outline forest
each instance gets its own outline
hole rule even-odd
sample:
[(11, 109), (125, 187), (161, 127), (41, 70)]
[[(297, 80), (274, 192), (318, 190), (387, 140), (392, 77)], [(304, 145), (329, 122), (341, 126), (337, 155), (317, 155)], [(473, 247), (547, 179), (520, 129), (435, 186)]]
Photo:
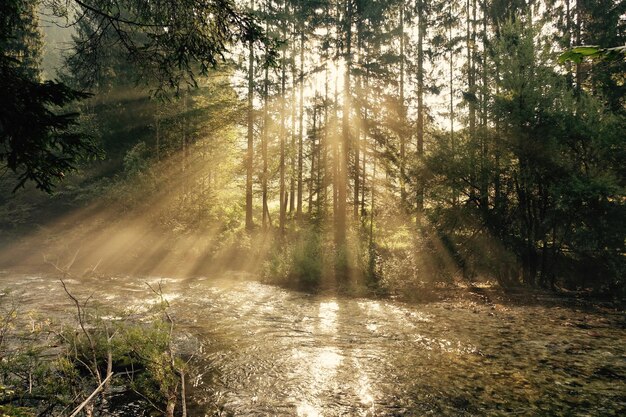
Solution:
[(611, 0), (3, 0), (0, 13), (0, 416), (386, 415), (620, 415), (626, 412), (626, 315), (626, 2)]

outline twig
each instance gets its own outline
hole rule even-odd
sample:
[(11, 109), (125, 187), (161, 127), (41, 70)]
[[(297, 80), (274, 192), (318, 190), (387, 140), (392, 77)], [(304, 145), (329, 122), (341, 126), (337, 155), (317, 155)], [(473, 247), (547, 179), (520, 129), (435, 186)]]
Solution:
[(181, 393), (182, 413), (182, 417), (187, 417), (186, 393), (185, 384), (185, 374), (183, 369), (179, 369), (178, 371), (181, 379)]
[(69, 271), (75, 262), (77, 258), (78, 254), (80, 250), (81, 249), (77, 249), (72, 259), (67, 265), (67, 266), (63, 269), (69, 273)]
[[(68, 296), (74, 303), (77, 309), (77, 315), (80, 327), (83, 333), (87, 338), (89, 342), (90, 348), (92, 353), (93, 367), (94, 375), (99, 383), (102, 383), (102, 378), (98, 369), (97, 362), (98, 364), (97, 358), (95, 344), (91, 335), (85, 327), (84, 320), (84, 309), (86, 302), (82, 307), (76, 297), (69, 292), (63, 279), (59, 279), (62, 285), (64, 290)], [(88, 301), (91, 296), (86, 300)]]
[[(184, 369), (176, 366), (175, 356), (172, 342), (175, 323), (168, 311), (170, 305), (166, 298), (164, 297), (161, 282), (158, 283), (158, 289), (154, 289), (147, 281), (146, 284), (161, 300), (161, 305), (166, 307), (162, 310), (165, 317), (170, 324), (169, 334), (168, 351), (170, 362), (170, 369), (178, 375), (180, 379), (181, 389), (180, 393), (182, 406), (182, 417), (187, 417), (185, 378)], [(174, 395), (176, 395), (177, 388), (175, 388)], [(169, 403), (168, 408), (169, 410)]]

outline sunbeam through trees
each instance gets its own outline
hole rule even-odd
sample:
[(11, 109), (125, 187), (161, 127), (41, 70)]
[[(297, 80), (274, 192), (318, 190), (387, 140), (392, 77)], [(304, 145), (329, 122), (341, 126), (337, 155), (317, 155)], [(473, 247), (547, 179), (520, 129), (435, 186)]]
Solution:
[[(624, 413), (624, 332), (623, 308), (626, 297), (626, 102), (626, 3), (612, 0), (479, 1), (475, 0), (3, 0), (0, 11), (0, 273), (0, 373), (0, 415), (453, 415), (619, 415)], [(455, 378), (462, 373), (476, 381), (475, 387)]]

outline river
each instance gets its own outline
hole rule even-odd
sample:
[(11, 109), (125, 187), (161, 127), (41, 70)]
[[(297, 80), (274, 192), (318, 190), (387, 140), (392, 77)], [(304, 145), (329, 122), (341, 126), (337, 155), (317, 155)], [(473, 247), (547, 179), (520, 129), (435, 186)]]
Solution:
[[(626, 317), (622, 311), (538, 303), (526, 305), (493, 303), (489, 301), (464, 302), (446, 301), (412, 305), (389, 300), (359, 299), (327, 295), (312, 295), (263, 284), (234, 273), (219, 279), (199, 278), (190, 279), (113, 277), (66, 281), (70, 290), (83, 297), (93, 293), (93, 299), (115, 308), (144, 308), (155, 298), (146, 283), (161, 283), (165, 297), (169, 300), (180, 345), (195, 352), (188, 384), (190, 416), (220, 415), (249, 416), (508, 416), (512, 415), (597, 416), (626, 415)], [(23, 300), (21, 308), (56, 314), (72, 308), (57, 279), (42, 275), (16, 275), (3, 272), (2, 282)]]

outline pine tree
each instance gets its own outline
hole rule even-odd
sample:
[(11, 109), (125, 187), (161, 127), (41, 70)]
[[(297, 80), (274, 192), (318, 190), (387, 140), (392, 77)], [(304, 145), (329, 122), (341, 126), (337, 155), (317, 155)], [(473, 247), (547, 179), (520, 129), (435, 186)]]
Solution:
[(97, 156), (98, 149), (91, 139), (79, 133), (74, 127), (77, 121), (78, 114), (74, 112), (63, 112), (56, 110), (75, 101), (88, 97), (88, 94), (76, 91), (61, 83), (49, 81), (41, 82), (39, 66), (41, 45), (40, 33), (37, 27), (36, 10), (36, 2), (21, 0), (7, 0), (0, 7), (0, 162), (17, 175), (17, 182), (14, 191), (31, 181), (40, 189), (50, 192), (54, 186), (55, 181), (63, 178), (68, 171), (74, 170), (81, 159)]

